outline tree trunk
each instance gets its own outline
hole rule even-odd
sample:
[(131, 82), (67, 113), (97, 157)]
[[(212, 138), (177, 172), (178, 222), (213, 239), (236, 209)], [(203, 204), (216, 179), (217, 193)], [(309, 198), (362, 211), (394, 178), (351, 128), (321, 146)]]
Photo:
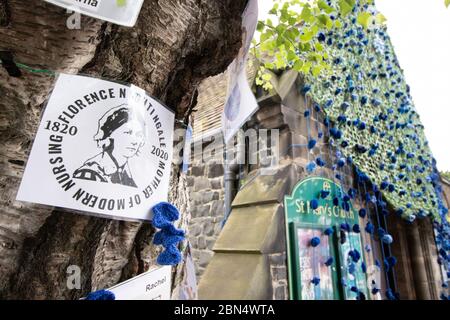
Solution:
[[(202, 79), (223, 71), (236, 55), (240, 45), (241, 14), (246, 0), (146, 0), (135, 28), (126, 28), (86, 17), (81, 18), (81, 30), (70, 30), (65, 26), (69, 15), (65, 10), (40, 1), (16, 0), (0, 0), (0, 51), (11, 51), (16, 61), (36, 68), (75, 74), (79, 73), (132, 83), (142, 88), (175, 110), (177, 119), (187, 123), (196, 101), (196, 88)], [(80, 215), (46, 206), (17, 202), (15, 198), (44, 104), (50, 93), (55, 78), (51, 75), (23, 71), (22, 77), (12, 78), (0, 65), (0, 298), (39, 299), (76, 299), (91, 291), (108, 287), (145, 271), (155, 262), (159, 249), (151, 244), (154, 231), (150, 224), (117, 221)], [(179, 208), (182, 216), (180, 225), (186, 227), (189, 216), (188, 196), (185, 178), (174, 164), (172, 172), (169, 200)], [(70, 264), (81, 267), (82, 290), (70, 290), (67, 286), (67, 268)], [(175, 279), (180, 277), (180, 266), (174, 272)]]

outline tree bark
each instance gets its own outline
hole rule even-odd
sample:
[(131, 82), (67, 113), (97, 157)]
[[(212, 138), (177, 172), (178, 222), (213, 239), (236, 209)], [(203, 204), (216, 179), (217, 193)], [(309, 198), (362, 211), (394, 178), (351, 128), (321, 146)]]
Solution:
[[(142, 88), (175, 110), (176, 118), (187, 123), (196, 101), (196, 89), (202, 79), (222, 72), (237, 54), (240, 45), (241, 14), (247, 0), (145, 0), (137, 25), (133, 28), (125, 28), (83, 16), (80, 30), (69, 30), (66, 26), (68, 15), (65, 10), (40, 1), (14, 0), (0, 0), (0, 51), (11, 51), (16, 61), (36, 68), (75, 74), (79, 73), (132, 83)], [(117, 221), (87, 216), (46, 206), (17, 202), (15, 198), (43, 108), (53, 85), (54, 76), (24, 71), (21, 77), (13, 78), (0, 65), (0, 298), (39, 299), (77, 299), (92, 291), (108, 287), (145, 271), (154, 264), (160, 249), (151, 244), (154, 231), (150, 224)], [(180, 226), (186, 227), (189, 219), (189, 204), (185, 178), (174, 164), (172, 172), (169, 200), (179, 208), (181, 213)], [(70, 264), (81, 267), (82, 290), (68, 290), (66, 269)], [(174, 278), (180, 279), (180, 267), (174, 269)]]

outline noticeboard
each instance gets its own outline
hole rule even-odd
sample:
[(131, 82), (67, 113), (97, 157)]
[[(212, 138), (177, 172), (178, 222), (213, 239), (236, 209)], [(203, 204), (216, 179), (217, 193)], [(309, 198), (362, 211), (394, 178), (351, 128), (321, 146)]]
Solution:
[[(360, 270), (364, 257), (356, 264), (356, 270), (350, 274), (348, 271), (350, 263), (348, 253), (351, 249), (356, 249), (362, 253), (362, 241), (359, 233), (348, 232), (347, 240), (344, 244), (340, 244), (338, 232), (340, 224), (347, 223), (352, 226), (359, 223), (358, 213), (350, 203), (350, 210), (346, 211), (339, 205), (333, 205), (333, 198), (342, 196), (343, 190), (341, 186), (329, 179), (321, 177), (310, 177), (299, 182), (294, 188), (291, 195), (286, 195), (284, 200), (286, 221), (289, 285), (290, 298), (296, 300), (323, 300), (356, 299), (356, 294), (349, 289), (354, 285), (367, 296), (367, 288), (366, 275)], [(312, 237), (317, 237), (321, 240), (319, 245), (313, 248), (310, 244)], [(318, 201), (318, 209), (312, 209), (310, 203), (313, 198)], [(324, 230), (331, 227), (336, 231), (330, 236), (325, 235)], [(331, 257), (335, 262), (330, 266), (325, 265), (325, 261)], [(319, 285), (314, 285), (311, 280), (316, 277), (320, 279)], [(329, 191), (328, 195), (324, 198), (320, 196), (322, 191)]]

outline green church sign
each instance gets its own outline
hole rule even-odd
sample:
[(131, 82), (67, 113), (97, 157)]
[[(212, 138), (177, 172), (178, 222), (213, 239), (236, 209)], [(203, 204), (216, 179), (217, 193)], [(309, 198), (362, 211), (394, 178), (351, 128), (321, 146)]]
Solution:
[[(285, 207), (287, 240), (287, 251), (289, 270), (289, 290), (291, 299), (311, 300), (354, 299), (357, 295), (349, 290), (353, 285), (358, 287), (367, 297), (367, 288), (364, 273), (360, 271), (364, 258), (355, 264), (356, 272), (348, 273), (349, 264), (348, 251), (355, 248), (362, 253), (361, 237), (358, 233), (348, 232), (346, 242), (341, 242), (341, 236), (337, 231), (342, 223), (346, 223), (352, 226), (359, 223), (358, 213), (353, 207), (351, 203), (348, 211), (344, 210), (340, 204), (336, 205), (332, 199), (336, 198), (341, 199), (343, 191), (340, 185), (329, 179), (320, 177), (311, 177), (299, 182), (294, 188), (291, 195), (286, 195), (284, 203)], [(314, 248), (310, 243), (313, 237), (320, 238), (320, 244)], [(310, 202), (315, 199), (318, 208), (313, 209)], [(327, 235), (324, 231), (330, 228), (334, 230), (333, 234)], [(319, 283), (314, 284), (313, 279), (320, 279)], [(343, 281), (347, 282), (346, 287), (341, 286)], [(327, 264), (332, 258), (333, 263)]]
[[(291, 196), (285, 196), (285, 209), (287, 216), (289, 222), (309, 223), (329, 226), (344, 223), (354, 224), (358, 223), (358, 214), (350, 204), (350, 211), (346, 211), (339, 205), (334, 205), (332, 200), (336, 197), (341, 198), (342, 188), (332, 180), (320, 177), (312, 177), (304, 180), (297, 184), (294, 189)], [(314, 198), (318, 201), (318, 208), (313, 210), (311, 207), (311, 202)], [(322, 190), (329, 194), (324, 198), (321, 197)]]

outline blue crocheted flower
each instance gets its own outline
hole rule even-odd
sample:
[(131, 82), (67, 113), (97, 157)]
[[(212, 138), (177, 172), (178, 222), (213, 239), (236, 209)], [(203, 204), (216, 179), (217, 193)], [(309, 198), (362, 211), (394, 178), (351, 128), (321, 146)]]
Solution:
[(160, 202), (152, 208), (153, 213), (153, 217), (152, 222), (154, 226), (158, 228), (162, 228), (171, 224), (171, 222), (175, 221), (179, 219), (179, 212), (177, 208), (171, 204), (167, 202)]
[(106, 290), (97, 290), (99, 291), (92, 292), (87, 295), (86, 300), (115, 300), (115, 295), (113, 292)]

